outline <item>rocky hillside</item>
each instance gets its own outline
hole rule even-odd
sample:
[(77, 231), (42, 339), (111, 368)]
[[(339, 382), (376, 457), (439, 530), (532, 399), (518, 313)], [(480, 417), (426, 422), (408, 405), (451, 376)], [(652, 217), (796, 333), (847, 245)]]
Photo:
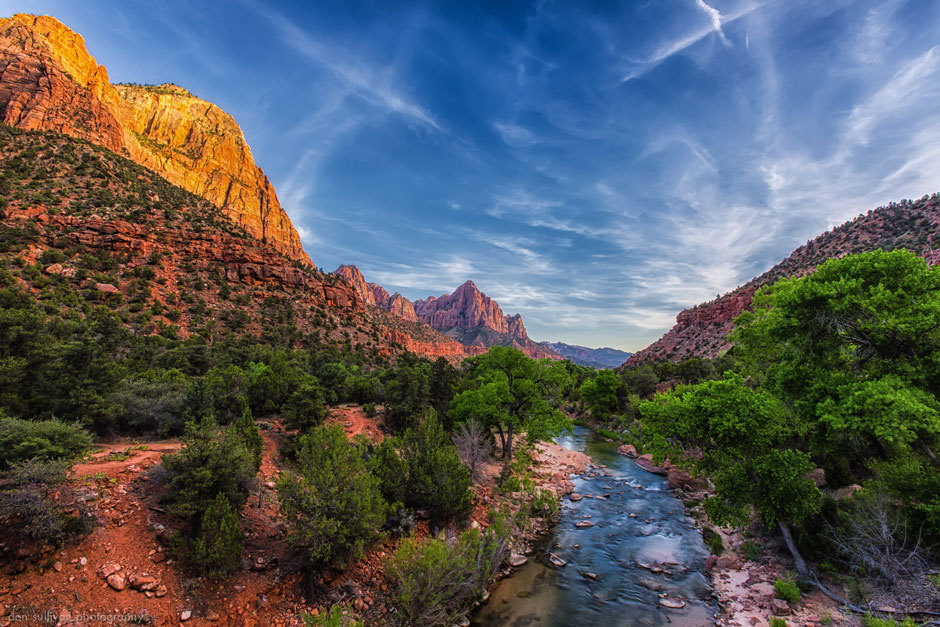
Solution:
[[(157, 172), (168, 181), (204, 198), (246, 231), (292, 259), (311, 263), (287, 214), (280, 205), (275, 192), (265, 173), (256, 165), (239, 126), (228, 113), (174, 85), (147, 86), (110, 84), (107, 71), (86, 50), (83, 38), (52, 17), (20, 14), (0, 20), (0, 121), (27, 130), (52, 130), (93, 142)], [(219, 211), (206, 205), (206, 211)]]
[(367, 282), (359, 269), (352, 265), (342, 265), (333, 274), (343, 277), (357, 295), (366, 303), (394, 314), (406, 320), (421, 322), (460, 342), (473, 354), (483, 352), (493, 345), (512, 346), (521, 350), (531, 357), (559, 359), (560, 355), (549, 348), (535, 342), (528, 337), (521, 315), (506, 316), (498, 304), (480, 291), (472, 281), (467, 281), (451, 294), (446, 294), (412, 302), (398, 293), (391, 295), (378, 284)]
[(610, 369), (621, 365), (631, 357), (631, 353), (608, 347), (598, 348), (590, 348), (582, 346), (566, 344), (561, 342), (541, 342), (540, 344), (577, 364), (597, 369)]
[(406, 349), (431, 357), (444, 356), (457, 361), (468, 355), (462, 345), (425, 326), (365, 305), (360, 297), (343, 281), (289, 257), (260, 240), (216, 210), (208, 201), (173, 185), (151, 171), (98, 146), (57, 133), (24, 131), (0, 124), (0, 266), (48, 306), (85, 309), (87, 305), (102, 305), (115, 312), (136, 333), (204, 337), (208, 342), (231, 335), (266, 335), (292, 345), (302, 338), (346, 346), (346, 350), (362, 352), (371, 358), (394, 357)]
[(914, 201), (904, 201), (875, 209), (820, 235), (795, 250), (784, 260), (748, 283), (714, 300), (683, 311), (678, 314), (675, 326), (656, 342), (632, 356), (629, 365), (658, 360), (680, 361), (693, 356), (715, 357), (730, 347), (726, 337), (733, 327), (733, 320), (750, 305), (753, 294), (759, 288), (785, 277), (803, 276), (814, 271), (817, 265), (831, 258), (878, 249), (890, 250), (904, 248), (924, 256), (940, 247), (940, 193)]

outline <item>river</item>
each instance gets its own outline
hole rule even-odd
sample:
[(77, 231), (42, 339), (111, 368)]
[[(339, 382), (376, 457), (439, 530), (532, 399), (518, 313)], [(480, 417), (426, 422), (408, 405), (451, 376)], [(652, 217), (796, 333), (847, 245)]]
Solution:
[[(585, 497), (574, 503), (565, 496), (557, 526), (526, 563), (500, 582), (488, 601), (472, 618), (472, 626), (529, 626), (586, 627), (670, 625), (684, 627), (699, 627), (712, 624), (715, 610), (703, 565), (708, 552), (699, 530), (685, 514), (683, 503), (667, 489), (665, 478), (640, 469), (631, 459), (616, 453), (617, 445), (587, 429), (575, 426), (573, 434), (557, 439), (563, 447), (587, 453), (597, 465), (607, 466), (573, 478), (576, 492)], [(686, 605), (680, 609), (668, 609), (661, 604), (661, 593), (670, 599), (682, 599)], [(568, 563), (560, 568), (548, 563), (552, 554)], [(594, 526), (579, 528), (574, 524), (589, 520)]]

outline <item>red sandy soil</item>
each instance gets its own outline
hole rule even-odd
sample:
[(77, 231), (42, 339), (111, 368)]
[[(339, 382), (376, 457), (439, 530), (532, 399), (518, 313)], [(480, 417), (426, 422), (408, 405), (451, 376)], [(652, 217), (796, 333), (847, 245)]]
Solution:
[[(152, 441), (141, 444), (128, 441), (99, 446), (95, 453), (74, 467), (69, 478), (75, 487), (84, 486), (96, 495), (90, 503), (100, 524), (91, 534), (58, 552), (51, 548), (18, 562), (5, 564), (0, 575), (0, 627), (14, 625), (119, 624), (134, 616), (149, 615), (153, 625), (181, 625), (184, 611), (192, 613), (184, 625), (211, 625), (249, 627), (301, 625), (300, 612), (318, 613), (335, 603), (345, 604), (369, 624), (381, 624), (386, 610), (381, 596), (387, 586), (382, 564), (398, 543), (389, 538), (376, 543), (365, 556), (340, 574), (325, 573), (313, 582), (314, 598), (306, 603), (302, 594), (303, 578), (285, 540), (274, 488), (279, 471), (278, 447), (288, 436), (277, 421), (262, 422), (264, 453), (258, 487), (240, 514), (244, 533), (243, 569), (220, 584), (195, 578), (166, 556), (165, 539), (181, 524), (160, 507), (163, 488), (147, 472), (160, 463), (161, 455), (179, 450), (179, 440)], [(539, 484), (560, 493), (570, 490), (569, 473), (583, 471), (587, 457), (551, 444), (538, 445), (536, 475)], [(381, 417), (368, 418), (359, 406), (337, 406), (327, 421), (342, 424), (350, 438), (362, 432), (377, 443), (385, 436)], [(151, 575), (166, 593), (158, 597), (155, 590), (141, 592), (128, 585), (121, 591), (114, 590), (97, 572), (101, 566), (116, 562), (129, 582), (136, 575)], [(473, 526), (486, 526), (486, 512), (499, 502), (490, 484), (476, 487), (472, 519)], [(415, 532), (419, 537), (428, 534), (427, 520), (419, 520)], [(492, 462), (491, 477), (498, 473), (499, 463)], [(126, 459), (108, 455), (126, 453)]]

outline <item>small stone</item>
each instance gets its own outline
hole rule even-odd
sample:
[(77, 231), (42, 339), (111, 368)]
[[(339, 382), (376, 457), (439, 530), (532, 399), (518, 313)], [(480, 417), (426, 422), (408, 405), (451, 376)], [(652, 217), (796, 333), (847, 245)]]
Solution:
[(582, 500), (583, 496), (577, 493), (571, 493), (569, 496), (569, 500), (573, 502), (576, 502)]
[(122, 591), (126, 586), (126, 580), (123, 574), (119, 573), (115, 573), (107, 577), (107, 582), (110, 587), (117, 591)]
[(155, 563), (159, 563), (165, 561), (166, 557), (165, 552), (156, 552), (150, 556), (151, 561)]
[(567, 562), (553, 553), (551, 553), (549, 557), (549, 562), (554, 566), (560, 568), (566, 566)]
[(575, 522), (575, 527), (580, 528), (584, 528), (593, 527), (594, 525), (593, 521), (587, 520), (583, 520), (576, 523)]
[(83, 556), (79, 558), (79, 564), (84, 567), (85, 566), (86, 566), (88, 561), (86, 557)]
[(156, 598), (160, 598), (166, 595), (168, 591), (166, 585), (161, 584), (156, 588), (155, 593)]
[(98, 283), (94, 286), (97, 290), (103, 293), (119, 293), (119, 289), (113, 285), (108, 283)]
[(660, 599), (659, 604), (666, 608), (673, 609), (680, 609), (685, 607), (686, 603), (683, 599), (667, 597)]
[(63, 568), (63, 564), (59, 561), (56, 561), (53, 565), (53, 569), (58, 572), (61, 572)]
[(356, 611), (361, 611), (363, 607), (364, 603), (362, 599), (357, 597), (353, 602), (353, 606)]
[(220, 615), (214, 610), (210, 609), (211, 610), (207, 610), (204, 616), (205, 619), (211, 622), (215, 622), (220, 619)]
[(786, 616), (791, 613), (791, 609), (788, 603), (784, 599), (772, 598), (770, 604), (771, 602), (771, 609), (772, 613), (776, 616)]
[(192, 615), (192, 614), (191, 610), (183, 610), (180, 615), (180, 620), (182, 621), (186, 621), (190, 619)]
[(109, 562), (111, 563), (106, 563), (101, 566), (98, 571), (98, 574), (101, 578), (106, 579), (115, 573), (121, 570), (121, 565), (115, 562)]
[(584, 572), (583, 571), (582, 576), (588, 579), (594, 580), (598, 580), (598, 575), (595, 573), (588, 572)]

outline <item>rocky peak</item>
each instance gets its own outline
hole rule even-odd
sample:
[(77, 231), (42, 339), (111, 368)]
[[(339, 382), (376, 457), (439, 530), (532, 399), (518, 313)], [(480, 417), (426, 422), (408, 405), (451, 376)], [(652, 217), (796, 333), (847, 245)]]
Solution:
[(332, 273), (334, 274), (343, 277), (360, 299), (366, 304), (376, 306), (376, 300), (373, 292), (368, 283), (367, 284), (363, 275), (356, 265), (341, 265)]
[(451, 294), (445, 294), (439, 297), (416, 301), (415, 310), (420, 318), (434, 328), (443, 329), (458, 327), (463, 329), (488, 328), (500, 333), (509, 333), (509, 328), (506, 317), (497, 303), (481, 292), (473, 282), (468, 280)]
[(229, 114), (175, 85), (143, 86), (110, 84), (107, 71), (88, 53), (83, 38), (52, 17), (21, 14), (0, 20), (0, 121), (27, 130), (53, 130), (99, 144), (161, 174), (167, 180), (207, 199), (248, 232), (293, 259), (311, 263), (290, 220), (281, 207), (270, 181), (255, 163), (239, 126)]

